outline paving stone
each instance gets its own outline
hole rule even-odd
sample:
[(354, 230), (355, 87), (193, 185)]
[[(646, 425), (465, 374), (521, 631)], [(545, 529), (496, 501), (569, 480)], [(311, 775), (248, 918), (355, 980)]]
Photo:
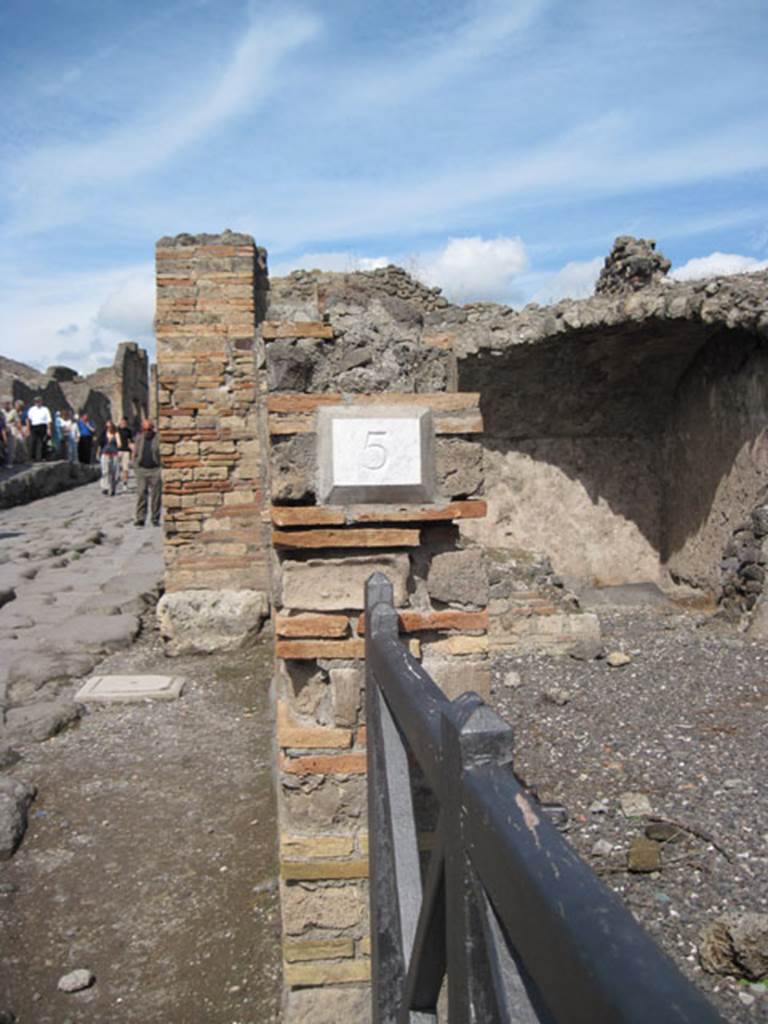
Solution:
[(12, 857), (21, 841), (27, 826), (27, 810), (36, 794), (36, 787), (5, 775), (0, 775), (0, 860), (7, 860)]
[(81, 617), (60, 623), (49, 631), (45, 641), (45, 648), (60, 651), (83, 651), (95, 654), (107, 654), (130, 645), (138, 634), (140, 627), (138, 616), (128, 614), (112, 615), (95, 614), (85, 618)]
[(84, 712), (83, 706), (67, 698), (57, 700), (44, 700), (34, 703), (11, 708), (6, 712), (5, 736), (20, 741), (30, 740), (41, 742), (59, 733), (79, 720)]

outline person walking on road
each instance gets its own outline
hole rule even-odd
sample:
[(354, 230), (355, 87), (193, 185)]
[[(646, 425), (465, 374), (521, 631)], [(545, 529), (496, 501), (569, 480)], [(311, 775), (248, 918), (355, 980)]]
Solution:
[(69, 410), (65, 409), (62, 414), (60, 423), (62, 436), (62, 444), (63, 448), (62, 455), (66, 455), (67, 460), (71, 463), (77, 462), (77, 455), (79, 435), (78, 425), (76, 420)]
[(77, 424), (79, 437), (78, 444), (78, 462), (85, 464), (90, 464), (92, 460), (92, 453), (95, 428), (91, 422), (87, 411), (81, 411)]
[(112, 421), (108, 420), (99, 442), (99, 453), (101, 472), (101, 492), (106, 495), (115, 496), (119, 477), (120, 466), (119, 457), (119, 437), (117, 429)]
[(6, 467), (11, 467), (14, 463), (26, 461), (26, 449), (23, 414), (23, 402), (17, 402), (5, 401), (5, 416), (8, 433), (8, 446), (6, 452)]
[(135, 518), (135, 525), (141, 527), (145, 525), (149, 492), (152, 525), (160, 526), (162, 484), (160, 462), (159, 440), (152, 419), (143, 418), (141, 431), (136, 438), (134, 450), (134, 462), (137, 487), (137, 500)]
[(130, 472), (130, 464), (133, 453), (134, 446), (133, 441), (133, 432), (130, 428), (126, 417), (122, 417), (120, 421), (117, 429), (119, 437), (119, 451), (120, 467), (123, 486), (123, 490), (127, 492)]
[(42, 461), (47, 457), (49, 440), (52, 435), (52, 417), (49, 409), (43, 405), (41, 396), (36, 396), (27, 414), (31, 439), (31, 457), (33, 462)]

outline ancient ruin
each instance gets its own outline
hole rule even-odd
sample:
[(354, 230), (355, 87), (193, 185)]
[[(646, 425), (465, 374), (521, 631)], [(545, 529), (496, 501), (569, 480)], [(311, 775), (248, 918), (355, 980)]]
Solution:
[(50, 366), (44, 373), (24, 364), (0, 356), (0, 396), (30, 404), (36, 395), (41, 395), (44, 402), (52, 411), (68, 409), (76, 414), (82, 410), (86, 411), (95, 423), (102, 425), (109, 417), (117, 421), (124, 415), (131, 424), (138, 425), (139, 420), (150, 410), (149, 363), (147, 352), (133, 341), (119, 343), (112, 366), (100, 368), (84, 377), (67, 366)]
[[(392, 580), (402, 629), (434, 678), (452, 696), (468, 688), (487, 693), (490, 654), (503, 648), (588, 652), (600, 640), (597, 619), (581, 610), (571, 591), (583, 585), (653, 584), (674, 598), (721, 604), (737, 616), (761, 609), (766, 530), (768, 273), (676, 284), (665, 277), (670, 265), (650, 243), (621, 237), (604, 270), (595, 297), (518, 311), (488, 302), (457, 307), (395, 267), (346, 275), (303, 271), (270, 282), (265, 253), (246, 234), (182, 235), (158, 242), (158, 411), (164, 458), (166, 592), (158, 613), (171, 650), (205, 650), (247, 642), (270, 613), (274, 629), (285, 1004), (288, 1022), (344, 1011), (364, 1020), (369, 969), (366, 903), (367, 849), (364, 790), (366, 731), (362, 713), (363, 583), (378, 568)], [(377, 469), (395, 412), (429, 420), (436, 478), (419, 500), (386, 500), (372, 491), (335, 505), (321, 500), (329, 488), (316, 437), (322, 415), (340, 420), (351, 412), (370, 421), (360, 435), (360, 466)]]

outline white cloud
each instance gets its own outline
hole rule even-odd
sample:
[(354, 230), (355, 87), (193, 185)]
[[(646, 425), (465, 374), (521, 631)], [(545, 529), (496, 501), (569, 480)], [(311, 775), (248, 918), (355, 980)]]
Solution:
[(154, 272), (153, 264), (138, 264), (101, 271), (20, 277), (5, 274), (0, 291), (0, 307), (3, 312), (3, 355), (42, 369), (49, 365), (64, 363), (84, 373), (101, 366), (111, 364), (118, 342), (133, 339), (153, 352)]
[(493, 301), (503, 301), (508, 298), (515, 280), (527, 268), (527, 257), (524, 244), (519, 237), (498, 237), (494, 239), (484, 239), (480, 237), (452, 238), (441, 250), (435, 253), (416, 256), (414, 262), (414, 274), (428, 285), (442, 288), (449, 299), (459, 302), (488, 300)]
[(107, 296), (99, 308), (95, 318), (97, 324), (105, 328), (116, 331), (127, 338), (146, 337), (152, 333), (155, 307), (155, 279), (154, 270), (150, 264), (146, 267), (129, 273)]
[(768, 269), (768, 260), (759, 260), (754, 257), (716, 251), (705, 257), (692, 258), (680, 267), (674, 269), (669, 276), (677, 281), (686, 281), (710, 277), (754, 272)]
[(533, 296), (533, 301), (543, 304), (552, 304), (564, 298), (579, 299), (593, 295), (595, 284), (605, 260), (601, 257), (586, 261), (571, 261), (567, 263), (558, 271), (549, 276), (540, 284)]

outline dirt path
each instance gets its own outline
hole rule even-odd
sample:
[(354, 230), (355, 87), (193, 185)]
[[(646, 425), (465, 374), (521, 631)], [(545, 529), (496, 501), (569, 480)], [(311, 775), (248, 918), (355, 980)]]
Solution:
[[(277, 1019), (279, 952), (274, 813), (268, 692), (271, 663), (269, 640), (247, 654), (166, 659), (150, 620), (138, 644), (101, 664), (100, 670), (183, 674), (188, 682), (182, 699), (169, 704), (115, 705), (91, 712), (77, 727), (45, 742), (20, 748), (23, 758), (9, 773), (39, 786), (27, 834), (14, 859), (0, 866), (0, 1010), (13, 1010), (20, 1024), (102, 1024), (106, 1021), (187, 1024), (266, 1024)], [(80, 966), (92, 970), (97, 980), (91, 988), (69, 996), (56, 990), (59, 976)]]

